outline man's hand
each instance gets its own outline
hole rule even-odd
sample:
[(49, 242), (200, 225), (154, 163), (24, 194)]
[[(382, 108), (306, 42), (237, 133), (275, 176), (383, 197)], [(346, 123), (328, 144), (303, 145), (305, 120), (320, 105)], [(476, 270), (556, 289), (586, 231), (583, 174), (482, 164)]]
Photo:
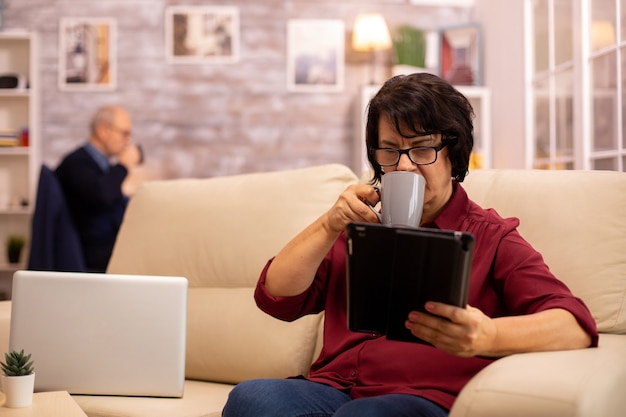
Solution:
[(134, 144), (130, 144), (122, 150), (118, 156), (119, 163), (125, 166), (129, 170), (138, 165), (139, 165), (142, 159), (142, 153), (138, 146)]

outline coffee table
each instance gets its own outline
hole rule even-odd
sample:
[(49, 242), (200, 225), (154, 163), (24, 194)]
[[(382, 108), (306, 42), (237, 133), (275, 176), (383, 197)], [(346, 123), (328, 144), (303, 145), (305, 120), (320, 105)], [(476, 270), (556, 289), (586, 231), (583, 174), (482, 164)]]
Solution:
[(56, 391), (54, 392), (43, 392), (34, 394), (32, 406), (21, 408), (10, 408), (4, 407), (5, 398), (3, 393), (0, 393), (0, 416), (5, 417), (87, 417), (78, 405), (66, 391)]

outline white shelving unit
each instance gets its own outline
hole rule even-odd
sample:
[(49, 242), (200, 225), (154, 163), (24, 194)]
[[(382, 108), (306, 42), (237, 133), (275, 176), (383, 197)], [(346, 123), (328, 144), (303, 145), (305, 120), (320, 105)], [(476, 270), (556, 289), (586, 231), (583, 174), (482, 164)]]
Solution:
[(360, 176), (370, 170), (369, 163), (367, 157), (367, 151), (365, 142), (367, 117), (367, 106), (372, 97), (377, 93), (380, 88), (380, 85), (367, 85), (360, 88), (359, 101), (359, 105), (356, 106), (357, 109), (355, 135), (353, 146), (353, 157), (352, 168), (356, 175)]
[[(478, 86), (455, 86), (455, 88), (468, 98), (474, 109), (476, 117), (474, 121), (474, 154), (471, 161), (476, 161), (480, 164), (480, 168), (492, 168), (492, 160), (491, 121), (491, 94), (489, 88)], [(376, 93), (381, 86), (375, 85), (366, 85), (361, 88), (360, 92), (357, 119), (357, 127), (353, 147), (353, 163), (352, 167), (355, 173), (360, 176), (364, 173), (369, 171), (369, 163), (367, 159), (367, 155), (365, 143), (365, 135), (367, 108), (369, 101)]]
[(468, 98), (474, 110), (475, 115), (474, 124), (474, 143), (472, 159), (470, 162), (470, 169), (472, 169), (472, 162), (476, 161), (480, 166), (477, 168), (490, 169), (493, 163), (492, 154), (491, 112), (491, 93), (489, 88), (481, 86), (455, 86), (456, 89)]
[[(20, 140), (16, 146), (0, 146), (0, 293), (6, 290), (2, 284), (15, 270), (25, 267), (28, 256), (32, 213), (34, 208), (36, 188), (40, 168), (39, 129), (39, 86), (37, 58), (37, 37), (35, 33), (24, 31), (0, 31), (0, 75), (15, 75), (25, 80), (25, 84), (14, 88), (0, 88), (0, 130), (4, 133), (16, 131)], [(19, 264), (8, 264), (6, 244), (8, 235), (19, 234), (25, 238), (26, 246), (22, 252)], [(27, 129), (27, 144), (22, 138), (21, 131)]]

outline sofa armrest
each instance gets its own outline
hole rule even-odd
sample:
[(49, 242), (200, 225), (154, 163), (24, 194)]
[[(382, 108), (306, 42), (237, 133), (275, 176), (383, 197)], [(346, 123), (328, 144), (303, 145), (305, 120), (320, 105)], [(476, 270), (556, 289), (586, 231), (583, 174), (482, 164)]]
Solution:
[(3, 360), (3, 353), (9, 351), (10, 322), (11, 316), (11, 300), (6, 300), (4, 301), (0, 301), (0, 356)]
[(567, 351), (532, 353), (514, 355), (497, 360), (479, 373), (464, 387), (451, 410), (450, 417), (526, 417), (530, 416), (561, 417), (612, 417), (623, 414), (626, 409), (626, 397), (623, 390), (626, 385), (626, 335), (602, 334), (597, 348)]

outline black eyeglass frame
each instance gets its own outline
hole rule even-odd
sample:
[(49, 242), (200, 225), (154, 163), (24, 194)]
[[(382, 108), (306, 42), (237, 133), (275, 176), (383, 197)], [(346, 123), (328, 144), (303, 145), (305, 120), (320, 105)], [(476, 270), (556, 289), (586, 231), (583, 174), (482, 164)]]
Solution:
[[(418, 165), (427, 165), (434, 164), (437, 160), (439, 152), (454, 141), (457, 137), (452, 137), (443, 143), (437, 146), (422, 146), (414, 147), (406, 149), (388, 148), (373, 148), (374, 158), (381, 167), (386, 166), (396, 166), (400, 161), (401, 155), (406, 155), (413, 164)], [(426, 163), (421, 163), (415, 162), (411, 157), (409, 152), (415, 149), (431, 149), (435, 150), (435, 157), (433, 161)], [(376, 155), (377, 150), (392, 151), (397, 152), (397, 159), (395, 163), (391, 164), (382, 164), (377, 160)]]

